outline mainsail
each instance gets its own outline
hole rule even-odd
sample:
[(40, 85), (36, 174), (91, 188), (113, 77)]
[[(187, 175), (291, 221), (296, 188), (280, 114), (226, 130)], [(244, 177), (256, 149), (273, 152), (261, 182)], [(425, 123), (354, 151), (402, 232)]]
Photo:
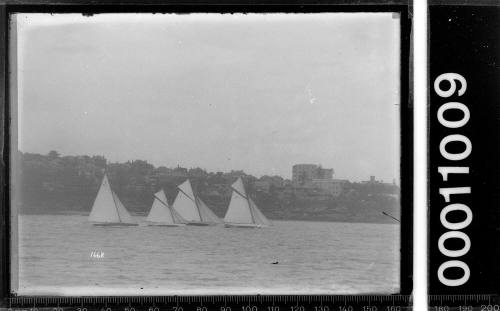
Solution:
[(190, 223), (204, 223), (208, 224), (213, 223), (219, 223), (220, 219), (213, 213), (201, 199), (194, 194), (189, 179), (177, 187), (179, 191), (173, 205), (173, 209), (183, 218)]
[(272, 224), (262, 213), (257, 207), (253, 201), (247, 194), (242, 180), (239, 177), (234, 184), (233, 182), (232, 189), (233, 191), (230, 203), (224, 219), (225, 223), (236, 224), (253, 224), (257, 226), (268, 226)]
[(149, 222), (157, 223), (170, 224), (181, 224), (186, 222), (178, 213), (169, 206), (166, 196), (163, 190), (161, 190), (154, 194), (154, 199), (152, 207), (148, 216), (146, 220)]
[(111, 189), (107, 176), (105, 174), (89, 216), (89, 221), (94, 223), (111, 224), (135, 224), (131, 216), (121, 202), (117, 195)]

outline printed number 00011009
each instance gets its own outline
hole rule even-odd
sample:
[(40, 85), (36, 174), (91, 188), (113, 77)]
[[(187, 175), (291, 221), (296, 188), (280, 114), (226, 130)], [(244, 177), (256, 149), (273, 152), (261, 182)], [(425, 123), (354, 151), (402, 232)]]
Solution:
[[(472, 211), (467, 205), (460, 203), (447, 204), (441, 211), (440, 216), (440, 222), (448, 231), (442, 234), (438, 241), (438, 247), (440, 252), (446, 257), (453, 258), (464, 256), (470, 250), (471, 242), (467, 234), (461, 231), (469, 225), (472, 221)], [(439, 145), (439, 149), (441, 156), (445, 159), (456, 163), (465, 159), (471, 154), (472, 144), (469, 138), (461, 134), (451, 134), (442, 138)], [(466, 125), (470, 118), (470, 112), (467, 106), (459, 102), (447, 102), (439, 107), (437, 114), (437, 118), (440, 124), (449, 129), (458, 129)], [(439, 281), (444, 285), (449, 286), (460, 286), (467, 282), (470, 276), (470, 270), (468, 265), (464, 262), (460, 260), (448, 260), (441, 264), (437, 272)], [(462, 96), (465, 92), (467, 88), (467, 83), (465, 79), (462, 75), (455, 73), (444, 73), (437, 77), (434, 83), (434, 89), (437, 95), (443, 98), (448, 98), (455, 94), (457, 90), (457, 81), (461, 84), (457, 92), (458, 96)], [(441, 174), (443, 182), (447, 182), (451, 174), (469, 174), (469, 166), (452, 165), (454, 166), (439, 166), (437, 171)], [(440, 187), (439, 192), (446, 203), (450, 203), (452, 195), (467, 194), (471, 194), (471, 187)], [(450, 239), (461, 239), (464, 243), (462, 248), (457, 250), (451, 250), (445, 247), (445, 242)], [(460, 278), (453, 279), (445, 277), (444, 272), (450, 268), (457, 268), (462, 270), (463, 274)], [(450, 222), (447, 217), (448, 214), (459, 211), (465, 213), (465, 220), (458, 222)], [(458, 110), (462, 112), (462, 117), (458, 120), (450, 120), (445, 117), (445, 111)], [(463, 145), (463, 149), (459, 152), (453, 152), (446, 150), (450, 143), (459, 143)], [(441, 89), (441, 82), (446, 81), (451, 85), (447, 90)]]

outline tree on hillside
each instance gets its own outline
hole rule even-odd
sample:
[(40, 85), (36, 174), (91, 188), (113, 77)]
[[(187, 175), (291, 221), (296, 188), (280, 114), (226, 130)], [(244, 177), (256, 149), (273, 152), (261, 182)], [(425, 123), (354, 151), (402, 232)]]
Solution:
[(48, 154), (48, 157), (52, 159), (58, 158), (60, 154), (56, 151), (55, 150), (51, 150)]

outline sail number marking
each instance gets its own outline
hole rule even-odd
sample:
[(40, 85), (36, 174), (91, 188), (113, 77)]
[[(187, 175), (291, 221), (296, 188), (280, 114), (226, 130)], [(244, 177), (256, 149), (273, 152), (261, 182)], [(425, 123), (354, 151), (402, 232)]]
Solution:
[(90, 253), (90, 257), (93, 258), (101, 259), (104, 258), (104, 252), (99, 250), (94, 250)]

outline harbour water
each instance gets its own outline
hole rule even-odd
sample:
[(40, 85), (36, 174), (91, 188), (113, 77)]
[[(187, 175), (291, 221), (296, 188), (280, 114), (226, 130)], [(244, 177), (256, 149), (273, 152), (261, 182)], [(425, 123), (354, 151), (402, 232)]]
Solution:
[(222, 226), (208, 227), (187, 226), (183, 227), (154, 227), (145, 225), (143, 217), (134, 217), (141, 225), (129, 227), (97, 227), (88, 223), (86, 216), (70, 215), (21, 215), (19, 219), (19, 285), (17, 293), (23, 295), (165, 295), (221, 294), (331, 294), (396, 293), (399, 289), (400, 253), (399, 224), (380, 224), (290, 221), (273, 221), (273, 226), (261, 229), (226, 228)]

